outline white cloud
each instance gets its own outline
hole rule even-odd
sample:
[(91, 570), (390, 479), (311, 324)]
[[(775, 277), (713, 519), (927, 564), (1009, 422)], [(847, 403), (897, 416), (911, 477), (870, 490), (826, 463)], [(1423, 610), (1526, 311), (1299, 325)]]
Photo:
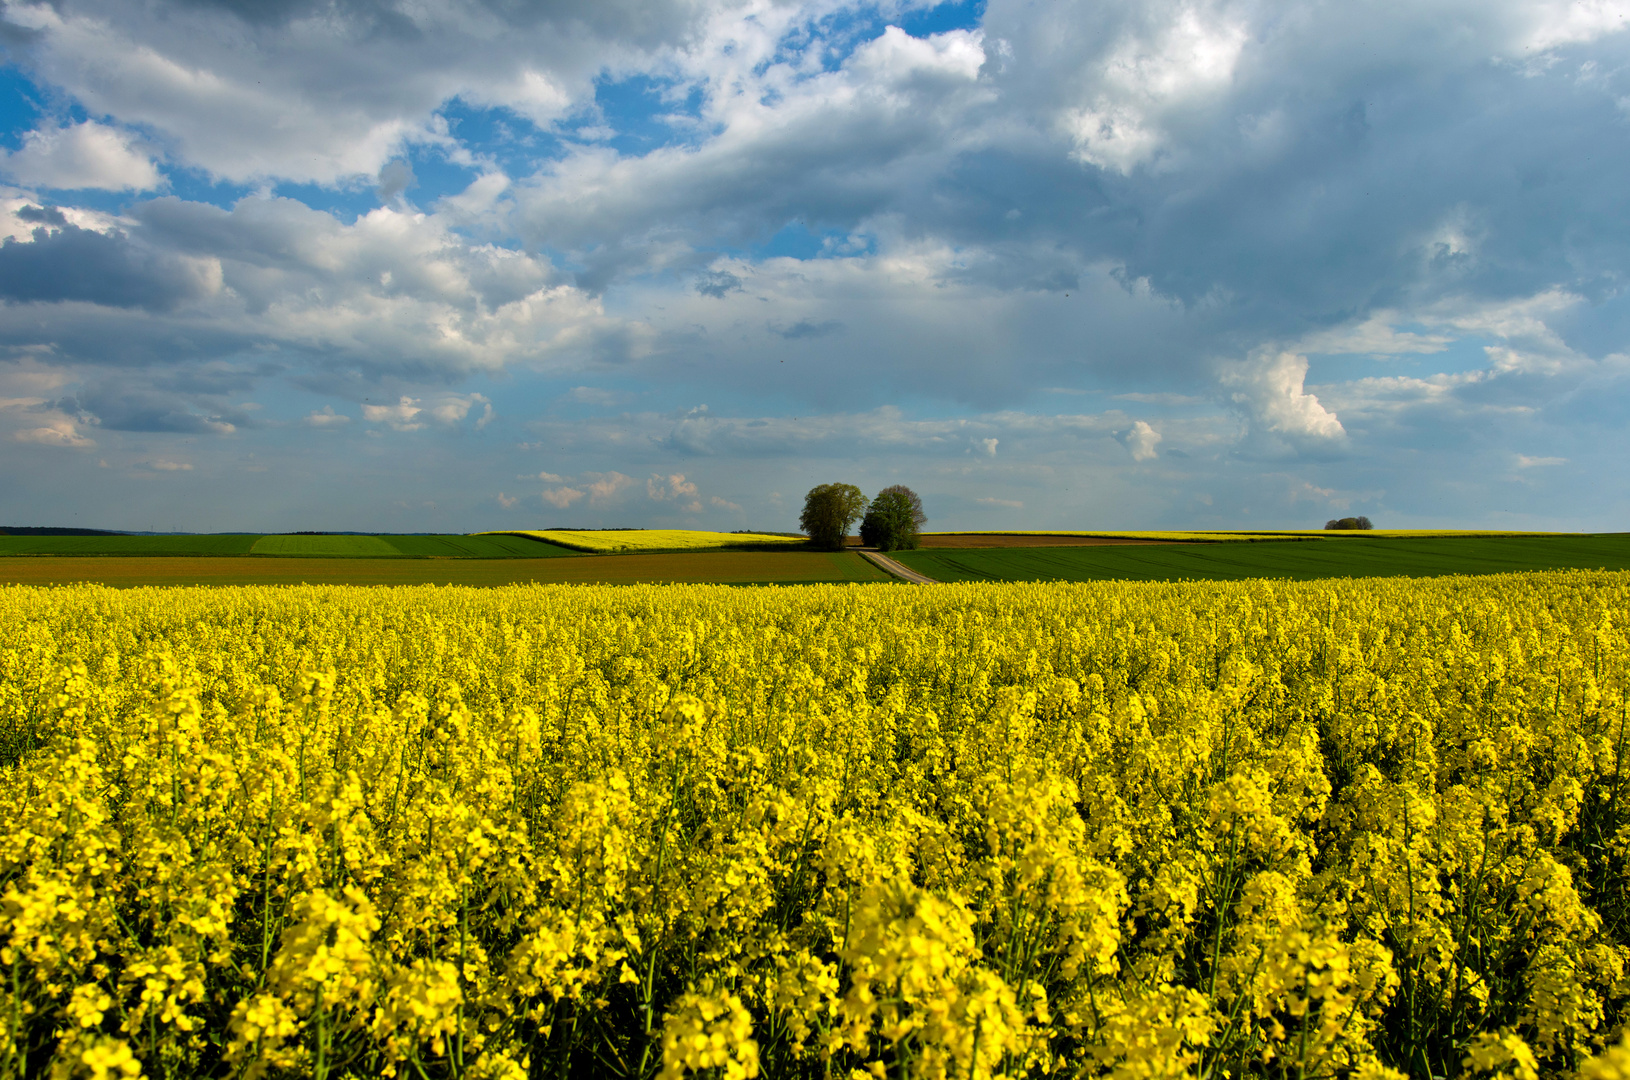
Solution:
[(1528, 24), (1520, 34), (1518, 46), (1523, 52), (1552, 50), (1561, 46), (1589, 42), (1605, 35), (1624, 32), (1630, 25), (1630, 3), (1625, 0), (1539, 0), (1516, 8), (1519, 14), (1527, 16)]
[(1153, 460), (1157, 455), (1157, 448), (1162, 439), (1161, 433), (1146, 422), (1140, 420), (1135, 422), (1131, 430), (1126, 433), (1123, 440), (1134, 461)]
[(504, 510), (512, 509), (518, 505), (520, 501), (519, 497), (508, 496), (503, 492), (499, 492), (495, 499)]
[(1560, 466), (1568, 463), (1569, 459), (1565, 457), (1547, 456), (1529, 456), (1520, 454), (1515, 457), (1517, 468), (1524, 469)]
[(403, 394), (394, 405), (378, 405), (365, 403), (361, 406), (364, 418), (371, 423), (384, 423), (399, 431), (413, 431), (422, 429), (427, 419), (446, 426), (456, 425), (468, 416), (476, 404), (483, 405), (483, 411), (476, 423), (478, 429), (484, 427), (493, 417), (493, 410), (487, 398), (477, 392), (469, 395), (442, 395), (429, 399), (414, 398)]
[(351, 417), (336, 412), (330, 404), (319, 410), (315, 410), (305, 417), (304, 422), (307, 426), (318, 428), (334, 428), (346, 425), (350, 422)]
[(361, 407), (365, 420), (374, 423), (386, 423), (396, 430), (403, 431), (420, 430), (424, 425), (416, 420), (423, 412), (418, 400), (403, 394), (396, 404), (387, 406), (364, 403)]
[[(558, 280), (548, 259), (466, 239), (444, 218), (383, 207), (346, 224), (291, 199), (250, 196), (228, 210), (166, 198), (138, 205), (127, 231), (146, 248), (178, 248), (209, 272), (190, 288), (189, 332), (176, 328), (182, 347), (197, 348), (190, 336), (204, 330), (320, 358), (344, 359), (377, 371), (402, 370), (422, 380), (428, 371), (451, 373), (499, 369), (525, 362), (563, 363), (607, 355), (624, 356), (639, 350), (639, 326), (606, 316), (599, 301)], [(439, 394), (424, 399), (425, 420), (445, 420), (462, 407), (489, 403), (470, 394)], [(108, 312), (103, 322), (139, 317)]]
[(1346, 433), (1337, 416), (1324, 408), (1316, 396), (1306, 392), (1304, 386), (1309, 363), (1304, 355), (1269, 347), (1254, 351), (1248, 360), (1224, 366), (1219, 382), (1229, 393), (1229, 399), (1237, 405), (1255, 428), (1295, 441), (1330, 442), (1344, 438)]
[(80, 432), (77, 423), (69, 417), (52, 418), (44, 424), (15, 431), (12, 436), (15, 441), (44, 445), (84, 449), (94, 447), (96, 443)]
[(27, 132), (20, 150), (4, 154), (0, 169), (19, 183), (31, 187), (58, 189), (97, 189), (113, 191), (140, 191), (161, 188), (166, 182), (148, 154), (140, 148), (137, 138), (129, 132), (88, 121), (65, 128), (45, 128)]
[(971, 500), (979, 505), (1007, 509), (1024, 509), (1023, 501), (1003, 499), (991, 497), (982, 497)]
[(430, 415), (440, 423), (448, 425), (457, 424), (466, 418), (476, 404), (483, 405), (483, 410), (476, 422), (477, 429), (484, 428), (493, 418), (494, 414), (490, 401), (484, 396), (478, 393), (467, 395), (446, 395), (428, 409)]
[(740, 504), (726, 500), (717, 496), (710, 496), (707, 503), (714, 508), (736, 512), (741, 512), (743, 508)]
[(687, 481), (684, 474), (661, 475), (657, 474), (647, 480), (647, 491), (650, 499), (660, 501), (667, 501), (698, 494), (698, 488), (695, 483)]
[(1075, 144), (1077, 157), (1086, 163), (1125, 174), (1153, 160), (1166, 144), (1168, 124), (1182, 121), (1173, 115), (1214, 97), (1231, 82), (1249, 35), (1249, 27), (1216, 4), (1149, 4), (1145, 21), (1127, 26), (1107, 54), (1088, 58), (1084, 65), (1085, 102), (1064, 110), (1059, 122)]
[(166, 472), (192, 471), (194, 467), (191, 463), (180, 462), (164, 459), (158, 459), (141, 463), (141, 467), (151, 471)]
[(566, 509), (574, 503), (584, 497), (584, 492), (575, 488), (563, 487), (543, 491), (540, 496), (544, 503), (559, 509)]
[(596, 503), (606, 501), (636, 482), (634, 478), (615, 471), (601, 473), (589, 473), (590, 481), (585, 487), (591, 501)]
[(993, 437), (975, 440), (974, 445), (978, 450), (978, 452), (986, 456), (992, 457), (996, 456), (999, 439)]
[(1455, 341), (1454, 336), (1442, 333), (1418, 333), (1410, 331), (1399, 331), (1395, 327), (1402, 316), (1395, 310), (1380, 310), (1372, 313), (1361, 322), (1310, 334), (1299, 340), (1289, 351), (1307, 354), (1368, 354), (1386, 356), (1439, 353)]

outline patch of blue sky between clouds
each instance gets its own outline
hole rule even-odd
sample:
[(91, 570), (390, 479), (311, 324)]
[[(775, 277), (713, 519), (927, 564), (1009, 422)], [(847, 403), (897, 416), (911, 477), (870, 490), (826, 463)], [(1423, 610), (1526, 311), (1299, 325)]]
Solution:
[[(446, 122), (448, 135), (480, 162), (489, 163), (513, 178), (528, 176), (542, 163), (560, 158), (568, 152), (569, 144), (557, 133), (541, 127), (520, 113), (506, 107), (474, 104), (455, 96), (443, 103), (436, 112)], [(452, 162), (443, 148), (424, 147), (418, 150), (418, 160), (439, 161), (449, 170), (449, 186), (453, 170), (464, 167)], [(465, 176), (473, 180), (474, 171), (466, 171)], [(448, 192), (438, 190), (437, 197)]]
[(957, 30), (977, 30), (984, 19), (985, 0), (951, 0), (943, 3), (910, 3), (843, 8), (799, 26), (781, 40), (773, 57), (761, 63), (755, 74), (762, 74), (771, 65), (818, 59), (818, 70), (824, 73), (836, 71), (861, 47), (882, 35), (889, 25), (897, 26), (911, 36), (921, 38)]
[[(0, 144), (9, 150), (16, 150), (22, 145), (24, 135), (35, 128), (42, 117), (46, 115), (45, 106), (50, 97), (18, 69), (0, 65)], [(83, 110), (73, 105), (67, 112), (79, 112), (77, 117), (70, 115), (70, 119), (84, 120)]]
[(661, 148), (678, 145), (697, 145), (707, 133), (701, 127), (703, 98), (702, 88), (675, 80), (642, 74), (618, 79), (603, 78), (595, 83), (596, 116), (580, 117), (562, 130), (605, 144), (624, 156), (641, 156)]

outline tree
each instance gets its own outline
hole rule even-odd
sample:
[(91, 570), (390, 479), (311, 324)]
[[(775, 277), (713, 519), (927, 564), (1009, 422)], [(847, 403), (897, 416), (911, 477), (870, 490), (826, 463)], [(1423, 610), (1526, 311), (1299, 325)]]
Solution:
[(887, 551), (918, 548), (921, 526), (927, 521), (920, 497), (908, 487), (896, 484), (884, 489), (873, 499), (860, 527), (860, 535), (863, 543)]
[(868, 503), (862, 492), (855, 485), (834, 483), (816, 486), (808, 492), (799, 525), (815, 545), (834, 550), (841, 550), (845, 544), (849, 529), (865, 513)]
[(1325, 526), (1325, 530), (1373, 530), (1373, 523), (1365, 516), (1330, 519)]

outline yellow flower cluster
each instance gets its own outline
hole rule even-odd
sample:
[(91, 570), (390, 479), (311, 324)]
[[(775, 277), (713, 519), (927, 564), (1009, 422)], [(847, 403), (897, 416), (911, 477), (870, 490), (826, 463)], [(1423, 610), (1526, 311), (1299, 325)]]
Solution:
[(698, 551), (741, 546), (798, 546), (807, 542), (803, 536), (792, 537), (778, 534), (728, 533), (691, 530), (631, 530), (596, 531), (551, 530), (543, 531), (510, 531), (501, 535), (520, 535), (543, 540), (572, 549), (599, 554), (650, 551)]
[(747, 590), (708, 586), (446, 588), (0, 589), (0, 1076), (113, 1077), (803, 1077), (985, 1080), (996, 1077), (1630, 1077), (1630, 573), (1562, 573), (1425, 580), (1072, 585), (832, 586)]

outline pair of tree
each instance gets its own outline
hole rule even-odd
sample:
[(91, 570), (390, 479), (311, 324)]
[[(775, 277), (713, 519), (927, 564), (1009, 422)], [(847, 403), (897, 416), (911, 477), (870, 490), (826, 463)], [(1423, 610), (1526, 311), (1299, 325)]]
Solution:
[(844, 546), (850, 527), (860, 519), (862, 543), (885, 551), (918, 547), (921, 526), (926, 522), (920, 497), (905, 485), (892, 485), (882, 490), (875, 499), (868, 501), (857, 486), (836, 483), (816, 486), (808, 492), (799, 525), (816, 546), (838, 551)]
[(1370, 520), (1365, 516), (1330, 519), (1325, 526), (1325, 530), (1372, 530), (1373, 526)]

